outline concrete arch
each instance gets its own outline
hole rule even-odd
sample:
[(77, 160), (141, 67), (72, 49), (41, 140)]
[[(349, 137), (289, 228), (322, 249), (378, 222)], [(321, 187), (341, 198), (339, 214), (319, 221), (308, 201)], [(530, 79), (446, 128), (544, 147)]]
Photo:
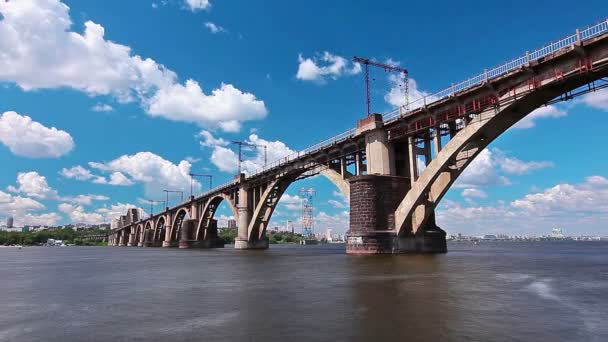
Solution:
[[(280, 199), (289, 186), (293, 183), (297, 181), (300, 176), (307, 171), (299, 171), (279, 178), (270, 183), (260, 197), (258, 204), (254, 210), (248, 229), (248, 236), (249, 240), (258, 240), (264, 237), (269, 222)], [(350, 198), (350, 185), (347, 179), (343, 178), (341, 174), (331, 168), (323, 167), (319, 173), (324, 176), (334, 184), (342, 193), (346, 198)], [(349, 177), (353, 175), (348, 173), (345, 176)]]
[(350, 184), (347, 179), (353, 174), (347, 173), (346, 180), (341, 174), (334, 170), (330, 168), (325, 168), (319, 173), (332, 182), (341, 192), (347, 199), (350, 198)]
[(135, 234), (135, 238), (134, 243), (137, 244), (143, 242), (144, 238), (144, 231), (143, 226), (142, 224), (138, 224), (136, 227)]
[(153, 228), (152, 228), (154, 232), (153, 237), (153, 241), (155, 245), (163, 244), (162, 243), (165, 238), (166, 224), (166, 220), (164, 216), (160, 216), (155, 223)]
[[(419, 233), (426, 224), (435, 224), (429, 220), (433, 216), (435, 208), (448, 190), (464, 170), (485, 147), (520, 120), (539, 107), (562, 94), (580, 87), (604, 76), (597, 74), (589, 73), (586, 77), (578, 76), (567, 82), (554, 82), (519, 98), (500, 108), (492, 108), (477, 115), (447, 143), (425, 169), (401, 202), (395, 212), (395, 228), (398, 235)], [(603, 71), (604, 75), (608, 73), (608, 69)]]
[(173, 218), (173, 221), (171, 225), (169, 237), (171, 242), (178, 242), (180, 237), (179, 235), (181, 230), (182, 224), (187, 215), (189, 218), (189, 210), (185, 208), (180, 208), (177, 212)]
[(238, 210), (233, 202), (230, 197), (226, 194), (219, 194), (209, 199), (206, 203), (200, 215), (200, 218), (196, 229), (195, 240), (204, 240), (206, 236), (206, 230), (209, 226), (212, 219), (213, 220), (215, 213), (217, 209), (223, 201), (227, 202), (236, 220), (238, 221)]

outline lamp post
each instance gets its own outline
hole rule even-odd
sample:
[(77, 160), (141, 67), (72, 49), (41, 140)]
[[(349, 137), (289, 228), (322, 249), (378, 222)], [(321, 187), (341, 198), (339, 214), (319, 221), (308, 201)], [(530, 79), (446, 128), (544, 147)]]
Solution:
[(239, 176), (241, 173), (241, 164), (243, 160), (242, 157), (242, 146), (255, 147), (263, 147), (264, 149), (264, 167), (266, 167), (267, 163), (267, 145), (263, 145), (251, 143), (240, 141), (233, 141), (230, 143), (237, 145), (238, 145), (238, 168)]
[(169, 197), (168, 199), (169, 193), (180, 193), (181, 195), (181, 202), (183, 202), (183, 191), (175, 190), (169, 190), (165, 189), (162, 191), (166, 193), (166, 207), (168, 207), (169, 203)]
[(207, 177), (209, 180), (209, 190), (213, 189), (212, 188), (212, 175), (203, 174), (189, 173), (190, 177), (191, 177), (190, 188), (190, 195), (192, 198), (193, 192), (193, 177)]

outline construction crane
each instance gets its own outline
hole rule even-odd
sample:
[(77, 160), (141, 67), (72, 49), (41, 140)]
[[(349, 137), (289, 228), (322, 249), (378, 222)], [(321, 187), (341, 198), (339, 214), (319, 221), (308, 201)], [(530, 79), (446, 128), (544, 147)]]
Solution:
[(264, 166), (268, 165), (267, 164), (267, 145), (263, 145), (245, 142), (243, 141), (231, 141), (232, 144), (238, 145), (238, 173), (240, 176), (241, 172), (241, 164), (243, 160), (242, 157), (242, 146), (251, 147), (263, 147), (264, 149)]
[(371, 114), (371, 108), (370, 87), (369, 66), (373, 66), (383, 68), (387, 72), (393, 72), (402, 73), (404, 78), (404, 95), (405, 101), (404, 108), (406, 112), (409, 111), (409, 74), (408, 70), (395, 65), (392, 65), (378, 62), (365, 58), (354, 56), (353, 61), (364, 65), (365, 69), (366, 98), (367, 114), (369, 117)]

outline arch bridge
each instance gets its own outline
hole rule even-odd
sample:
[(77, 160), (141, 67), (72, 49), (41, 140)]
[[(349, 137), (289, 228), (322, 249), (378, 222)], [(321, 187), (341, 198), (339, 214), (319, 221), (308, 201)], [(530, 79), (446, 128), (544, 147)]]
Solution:
[(411, 103), (412, 110), (407, 111), (402, 107), (384, 115), (374, 114), (358, 121), (355, 128), (301, 151), (285, 157), (250, 175), (242, 174), (232, 181), (145, 219), (138, 218), (135, 208), (121, 217), (119, 227), (109, 235), (109, 245), (141, 246), (218, 247), (222, 245), (217, 236), (217, 222), (213, 217), (221, 201), (227, 201), (238, 223), (237, 249), (268, 249), (267, 227), (278, 202), (289, 185), (299, 179), (318, 174), (330, 179), (350, 201), (350, 221), (346, 251), (350, 254), (371, 254), (446, 251), (445, 232), (436, 225), (434, 211), (441, 199), (464, 170), (485, 147), (520, 120), (539, 107), (578, 96), (608, 86), (608, 19), (499, 66)]

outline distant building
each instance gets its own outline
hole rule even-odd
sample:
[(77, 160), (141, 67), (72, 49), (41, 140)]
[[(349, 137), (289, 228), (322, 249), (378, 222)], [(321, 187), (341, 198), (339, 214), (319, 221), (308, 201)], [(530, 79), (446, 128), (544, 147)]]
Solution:
[(551, 237), (554, 238), (559, 239), (563, 239), (564, 237), (564, 236), (563, 232), (561, 228), (555, 228), (551, 230), (553, 231), (552, 232)]
[(229, 219), (227, 222), (227, 226), (232, 229), (237, 228), (237, 223), (235, 219)]
[(12, 216), (9, 216), (7, 219), (6, 223), (6, 227), (10, 229), (11, 228), (13, 228), (14, 222), (14, 220)]

